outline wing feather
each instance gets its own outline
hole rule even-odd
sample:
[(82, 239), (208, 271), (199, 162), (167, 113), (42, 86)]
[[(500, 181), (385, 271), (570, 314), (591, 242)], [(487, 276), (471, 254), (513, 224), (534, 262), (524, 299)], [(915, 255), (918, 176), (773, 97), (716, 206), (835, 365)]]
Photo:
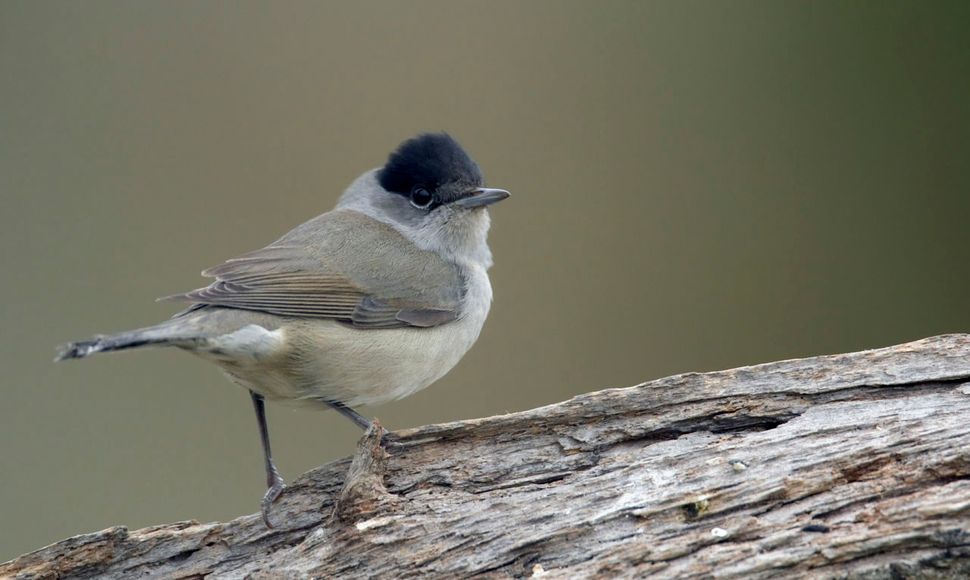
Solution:
[(207, 305), (261, 311), (283, 316), (336, 319), (361, 328), (427, 327), (440, 325), (457, 319), (463, 291), (463, 281), (458, 267), (432, 253), (420, 250), (390, 226), (351, 210), (334, 210), (300, 226), (276, 242), (262, 249), (246, 253), (203, 271), (204, 276), (216, 278), (209, 286), (166, 298), (193, 302), (193, 309)]

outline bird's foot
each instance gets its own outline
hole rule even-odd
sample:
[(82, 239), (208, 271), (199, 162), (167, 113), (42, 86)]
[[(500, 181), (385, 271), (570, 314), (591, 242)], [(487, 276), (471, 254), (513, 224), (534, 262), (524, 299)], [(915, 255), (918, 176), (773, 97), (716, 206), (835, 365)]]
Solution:
[(280, 497), (286, 486), (282, 477), (278, 472), (274, 472), (268, 482), (268, 488), (261, 501), (261, 510), (262, 518), (267, 528), (273, 529), (274, 527), (269, 518), (271, 508), (273, 503)]

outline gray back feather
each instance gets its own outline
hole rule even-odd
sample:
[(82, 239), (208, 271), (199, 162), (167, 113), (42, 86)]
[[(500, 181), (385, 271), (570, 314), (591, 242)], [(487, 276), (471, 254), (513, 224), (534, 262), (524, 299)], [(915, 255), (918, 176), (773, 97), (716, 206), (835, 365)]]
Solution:
[(434, 253), (421, 250), (391, 226), (349, 209), (338, 209), (317, 217), (297, 227), (266, 248), (245, 254), (204, 271), (203, 275), (217, 278), (210, 286), (170, 297), (196, 303), (259, 311), (285, 316), (338, 319), (363, 328), (387, 328), (399, 326), (435, 326), (458, 318), (463, 291), (463, 281), (459, 268)]

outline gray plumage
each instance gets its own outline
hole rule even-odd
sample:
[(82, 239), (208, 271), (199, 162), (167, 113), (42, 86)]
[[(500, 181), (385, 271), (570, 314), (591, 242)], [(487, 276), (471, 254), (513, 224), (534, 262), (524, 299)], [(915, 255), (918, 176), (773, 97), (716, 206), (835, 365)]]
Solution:
[(168, 298), (186, 300), (194, 303), (257, 310), (284, 316), (337, 319), (360, 327), (389, 328), (410, 325), (431, 326), (456, 319), (464, 290), (459, 266), (429, 251), (422, 251), (391, 226), (353, 210), (337, 209), (306, 222), (267, 247), (241, 256), (204, 271), (202, 275), (217, 278), (210, 286)]
[(348, 406), (380, 403), (403, 397), (431, 384), (451, 369), (476, 341), (489, 311), (492, 294), (487, 272), (493, 261), (486, 240), (490, 222), (486, 206), (508, 197), (508, 192), (483, 188), (481, 171), (455, 141), (444, 134), (422, 135), (402, 144), (384, 167), (364, 173), (343, 193), (336, 209), (301, 224), (271, 244), (203, 271), (215, 280), (208, 286), (165, 298), (189, 302), (190, 306), (172, 319), (151, 327), (72, 343), (62, 347), (57, 360), (83, 358), (95, 353), (147, 346), (175, 346), (217, 364), (231, 380), (251, 391), (261, 429), (270, 488), (263, 500), (263, 516), (269, 526), (268, 508), (284, 487), (272, 461), (262, 402), (264, 398), (299, 404), (330, 405), (362, 426), (367, 422)]

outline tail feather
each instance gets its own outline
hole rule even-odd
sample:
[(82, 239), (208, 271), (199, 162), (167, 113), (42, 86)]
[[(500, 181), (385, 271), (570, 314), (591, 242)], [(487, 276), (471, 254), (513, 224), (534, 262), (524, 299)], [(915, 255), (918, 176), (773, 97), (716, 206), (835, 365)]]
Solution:
[(59, 347), (54, 362), (72, 359), (80, 359), (96, 353), (122, 350), (166, 341), (162, 340), (153, 341), (146, 339), (138, 339), (121, 334), (110, 336), (96, 336), (91, 339), (68, 343)]
[(143, 346), (152, 345), (182, 344), (191, 338), (179, 329), (174, 323), (170, 321), (157, 326), (110, 335), (97, 335), (89, 339), (68, 343), (59, 347), (54, 362), (72, 359), (81, 359), (96, 353), (124, 350)]
[(97, 335), (88, 339), (65, 344), (59, 347), (55, 361), (85, 358), (95, 353), (125, 350), (145, 346), (172, 346), (193, 350), (203, 345), (209, 338), (233, 333), (249, 325), (255, 324), (266, 329), (275, 329), (280, 325), (279, 318), (269, 314), (231, 309), (215, 308), (194, 305), (173, 318), (154, 326), (108, 335)]

